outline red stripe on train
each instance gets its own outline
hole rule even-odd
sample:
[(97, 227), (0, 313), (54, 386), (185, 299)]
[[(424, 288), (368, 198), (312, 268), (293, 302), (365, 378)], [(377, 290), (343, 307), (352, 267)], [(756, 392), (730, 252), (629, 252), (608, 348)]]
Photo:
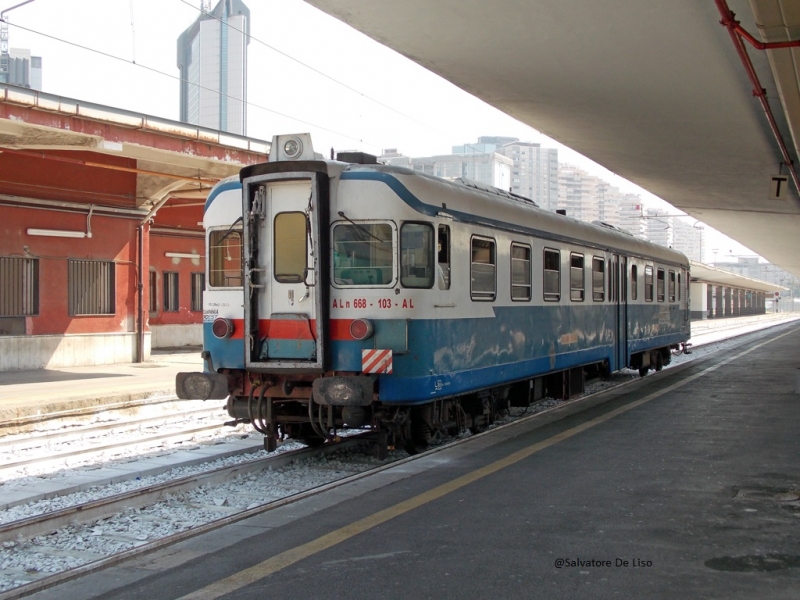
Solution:
[[(316, 329), (316, 321), (312, 319), (308, 321), (302, 320), (265, 319), (259, 321), (259, 336), (275, 339), (296, 339), (311, 340), (315, 339)], [(329, 334), (331, 340), (340, 341), (353, 341), (350, 331), (350, 326), (353, 321), (352, 319), (330, 319), (329, 324)], [(234, 331), (229, 339), (244, 339), (244, 319), (228, 319), (234, 324)]]

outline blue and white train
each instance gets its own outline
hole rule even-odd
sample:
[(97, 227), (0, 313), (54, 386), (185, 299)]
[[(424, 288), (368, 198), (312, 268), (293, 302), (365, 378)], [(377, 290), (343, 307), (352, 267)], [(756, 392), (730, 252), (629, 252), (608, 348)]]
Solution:
[(582, 389), (584, 374), (634, 368), (643, 375), (668, 363), (672, 352), (685, 350), (689, 336), (689, 262), (683, 254), (638, 239), (610, 225), (583, 222), (538, 208), (532, 201), (482, 184), (441, 179), (403, 168), (378, 164), (372, 156), (355, 152), (325, 161), (314, 153), (308, 134), (275, 137), (269, 162), (244, 168), (238, 177), (222, 181), (212, 190), (205, 207), (207, 267), (204, 297), (204, 373), (180, 373), (176, 387), (180, 398), (228, 398), (227, 410), (236, 422), (248, 422), (265, 435), (265, 446), (272, 450), (280, 437), (289, 436), (314, 444), (333, 438), (338, 428), (373, 426), (385, 443), (419, 447), (438, 433), (485, 426), (510, 405), (525, 405), (548, 394), (563, 397)]

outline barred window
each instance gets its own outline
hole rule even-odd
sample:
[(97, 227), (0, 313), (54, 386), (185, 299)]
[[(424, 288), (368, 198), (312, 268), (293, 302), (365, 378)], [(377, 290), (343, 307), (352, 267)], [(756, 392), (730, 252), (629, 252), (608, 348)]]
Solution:
[(205, 275), (202, 273), (191, 273), (191, 311), (196, 312), (203, 312), (203, 292), (205, 285)]
[(10, 257), (0, 257), (0, 316), (25, 316), (38, 314), (39, 310), (39, 268), (38, 259)]
[(149, 312), (153, 313), (158, 311), (157, 294), (157, 271), (150, 271), (149, 274)]
[(560, 251), (544, 248), (543, 267), (543, 295), (545, 301), (560, 301)]
[(168, 312), (177, 312), (179, 309), (179, 281), (178, 272), (163, 272), (163, 311)]
[(70, 259), (68, 263), (68, 303), (70, 316), (93, 315), (109, 315), (115, 313), (115, 263), (111, 261), (78, 260)]

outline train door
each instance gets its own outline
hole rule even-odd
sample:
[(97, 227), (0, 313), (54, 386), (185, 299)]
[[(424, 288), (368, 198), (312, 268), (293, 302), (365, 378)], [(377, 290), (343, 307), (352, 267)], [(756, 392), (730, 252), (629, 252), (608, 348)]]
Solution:
[(614, 254), (612, 261), (612, 283), (611, 298), (614, 305), (614, 324), (615, 328), (616, 364), (617, 369), (625, 368), (628, 364), (627, 353), (627, 257)]
[(320, 214), (317, 189), (318, 175), (300, 179), (296, 173), (271, 175), (269, 179), (247, 185), (251, 200), (244, 231), (249, 244), (246, 252), (245, 325), (249, 334), (246, 365), (251, 369), (322, 369), (324, 340), (322, 322), (324, 289), (317, 285), (320, 281), (321, 257), (324, 251), (320, 242)]

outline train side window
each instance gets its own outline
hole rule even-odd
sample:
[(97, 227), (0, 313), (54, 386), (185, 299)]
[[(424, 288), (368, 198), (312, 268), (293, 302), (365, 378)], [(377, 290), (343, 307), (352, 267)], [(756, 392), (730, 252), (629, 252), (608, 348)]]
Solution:
[(531, 298), (531, 250), (530, 246), (516, 243), (511, 243), (511, 297), (513, 301), (529, 301)]
[(560, 300), (560, 251), (546, 248), (545, 247), (543, 259), (543, 295), (545, 301), (556, 302)]
[(582, 302), (584, 299), (585, 281), (584, 274), (584, 255), (573, 253), (570, 256), (570, 299), (573, 301), (578, 301)]
[(422, 288), (429, 289), (434, 285), (434, 253), (433, 248), (434, 240), (433, 227), (426, 223), (404, 223), (401, 228), (400, 242), (401, 256), (401, 284), (408, 288)]
[(680, 301), (681, 299), (681, 273), (677, 273), (677, 300)]
[(593, 257), (592, 264), (592, 295), (593, 301), (602, 302), (605, 298), (605, 260), (601, 257)]
[(208, 268), (209, 287), (242, 287), (243, 281), (242, 234), (242, 229), (221, 229), (210, 231), (209, 235)]
[(274, 220), (273, 253), (273, 271), (275, 280), (281, 283), (303, 283), (307, 266), (308, 244), (307, 235), (308, 231), (307, 216), (301, 212), (284, 212), (276, 215)]
[(653, 267), (649, 265), (645, 267), (645, 280), (644, 284), (645, 288), (645, 302), (653, 302)]
[(437, 275), (438, 288), (441, 290), (448, 290), (450, 287), (451, 273), (450, 247), (450, 226), (441, 224), (438, 226)]
[(631, 266), (631, 278), (630, 282), (631, 290), (631, 300), (637, 300), (638, 296), (638, 268), (635, 264)]
[(664, 269), (660, 268), (657, 271), (657, 301), (662, 303), (665, 299), (665, 273)]
[(669, 286), (668, 290), (669, 294), (669, 302), (675, 302), (676, 298), (676, 282), (675, 273), (672, 269), (669, 272)]
[(360, 222), (362, 223), (338, 223), (333, 226), (333, 274), (334, 284), (338, 286), (371, 287), (390, 287), (395, 283), (394, 265), (394, 226), (390, 223)]
[(493, 301), (496, 296), (496, 254), (495, 241), (491, 239), (473, 237), (471, 241), (471, 299), (479, 301)]

